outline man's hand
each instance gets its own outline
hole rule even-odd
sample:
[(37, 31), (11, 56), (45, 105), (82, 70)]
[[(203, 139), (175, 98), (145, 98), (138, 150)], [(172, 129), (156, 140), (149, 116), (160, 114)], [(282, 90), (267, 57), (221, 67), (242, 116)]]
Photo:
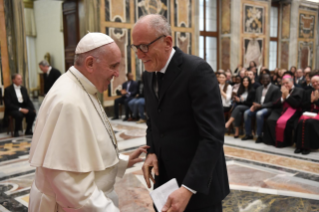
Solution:
[(129, 155), (129, 159), (128, 166), (126, 167), (131, 167), (135, 164), (139, 162), (142, 162), (143, 160), (143, 158), (139, 158), (139, 157), (143, 152), (146, 153), (147, 153), (147, 149), (151, 147), (145, 145), (145, 146), (140, 147), (132, 153)]
[(21, 107), (20, 112), (24, 113), (22, 114), (26, 114), (30, 111), (28, 109), (22, 108)]
[(255, 102), (253, 103), (254, 111), (255, 111), (259, 109), (260, 107), (261, 109), (261, 104), (259, 104)]
[(151, 154), (148, 154), (143, 166), (142, 169), (145, 181), (146, 181), (148, 188), (151, 188), (150, 179), (151, 179), (154, 184), (155, 182), (155, 180), (151, 172), (152, 168), (154, 168), (155, 175), (159, 176), (158, 163), (157, 156), (153, 153), (149, 153)]
[(250, 109), (251, 112), (254, 112), (255, 108), (255, 106), (253, 104)]
[(236, 96), (234, 96), (234, 101), (236, 102), (240, 102), (240, 98)]
[(284, 86), (281, 87), (282, 97), (283, 99), (287, 99), (286, 98), (289, 93), (289, 90)]
[(121, 92), (122, 95), (126, 95), (127, 93), (128, 92), (124, 89), (122, 89)]
[(311, 97), (311, 101), (312, 103), (318, 100), (319, 96), (319, 94), (318, 90), (316, 90), (312, 92)]
[(162, 207), (162, 212), (183, 212), (188, 204), (189, 201), (193, 193), (184, 187), (182, 186), (177, 190), (170, 194), (163, 208)]

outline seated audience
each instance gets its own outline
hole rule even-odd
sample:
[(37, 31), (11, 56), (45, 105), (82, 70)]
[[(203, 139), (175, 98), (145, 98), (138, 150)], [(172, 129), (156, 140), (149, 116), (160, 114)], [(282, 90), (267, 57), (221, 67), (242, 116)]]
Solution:
[(14, 74), (12, 77), (13, 84), (5, 88), (4, 96), (5, 110), (5, 120), (9, 114), (15, 119), (14, 137), (19, 137), (19, 130), (22, 129), (22, 121), (25, 116), (27, 124), (25, 135), (33, 135), (32, 130), (33, 123), (36, 115), (34, 106), (29, 97), (26, 88), (22, 86), (22, 78), (20, 74)]
[(307, 73), (305, 76), (305, 81), (301, 86), (304, 90), (308, 90), (308, 89), (312, 90), (312, 86), (310, 77), (310, 73)]
[(244, 68), (243, 67), (239, 73), (239, 75), (241, 79), (246, 76), (246, 69)]
[(51, 66), (50, 65), (46, 60), (42, 60), (39, 64), (40, 71), (41, 70), (44, 74), (43, 73), (44, 85), (44, 94), (47, 94), (57, 79), (61, 76), (61, 72), (60, 71), (56, 69)]
[(247, 73), (247, 74), (251, 81), (252, 87), (256, 90), (261, 84), (255, 81), (255, 75), (252, 70), (248, 70)]
[(239, 134), (239, 126), (241, 125), (242, 121), (242, 116), (244, 111), (250, 108), (255, 98), (255, 90), (252, 85), (251, 81), (249, 77), (245, 77), (243, 78), (236, 96), (234, 96), (233, 101), (237, 103), (235, 105), (230, 118), (226, 123), (224, 128), (228, 128), (231, 124), (233, 122), (234, 122), (235, 130), (234, 138), (238, 138)]
[(219, 86), (222, 100), (224, 111), (224, 112), (228, 112), (231, 108), (231, 102), (232, 90), (232, 86), (227, 83), (226, 80), (226, 74), (224, 73), (220, 73), (218, 78)]
[(236, 95), (238, 90), (240, 86), (241, 81), (241, 77), (237, 75), (235, 78), (234, 84), (232, 88), (232, 95)]
[(256, 116), (256, 122), (257, 128), (256, 132), (257, 140), (256, 142), (260, 142), (262, 134), (264, 119), (266, 117), (270, 114), (274, 104), (273, 104), (280, 96), (280, 91), (278, 87), (270, 83), (271, 79), (269, 74), (265, 74), (261, 75), (262, 86), (258, 87), (256, 91), (255, 100), (250, 108), (246, 110), (244, 114), (245, 130), (246, 135), (242, 139), (242, 140), (246, 140), (253, 139), (251, 126), (252, 118)]
[(303, 112), (311, 112), (311, 115), (303, 114), (300, 118), (296, 130), (296, 141), (295, 139), (296, 146), (296, 150), (293, 152), (297, 154), (301, 153), (305, 155), (309, 154), (311, 149), (318, 149), (319, 147), (319, 89), (319, 72), (314, 72), (316, 73), (309, 75), (312, 76), (311, 82), (313, 89), (305, 90), (304, 97), (302, 103), (302, 108)]
[(295, 74), (295, 83), (296, 85), (300, 85), (301, 87), (302, 83), (304, 83), (305, 79), (304, 74), (303, 76), (303, 71), (302, 69), (298, 69)]
[(300, 110), (304, 91), (300, 88), (294, 86), (293, 72), (286, 72), (282, 79), (281, 93), (281, 97), (274, 103), (275, 107), (272, 111), (270, 115), (265, 122), (264, 128), (263, 141), (264, 143), (273, 145), (277, 147), (283, 147), (292, 145), (293, 135), (294, 130), (297, 125), (298, 120), (301, 114)]
[(132, 120), (137, 121), (137, 123), (146, 123), (146, 118), (144, 114), (145, 101), (144, 94), (144, 87), (142, 81), (140, 81), (139, 84), (139, 91), (133, 99), (128, 103), (129, 107), (132, 112)]
[(129, 109), (128, 102), (134, 98), (138, 91), (138, 87), (137, 82), (133, 80), (133, 74), (131, 73), (127, 73), (127, 81), (123, 83), (122, 88), (121, 92), (120, 90), (121, 97), (114, 100), (114, 116), (112, 119), (112, 120), (119, 119), (119, 112), (118, 114), (119, 106), (120, 104), (124, 104), (125, 108), (125, 118), (122, 120), (127, 121), (129, 118)]
[(295, 66), (291, 66), (290, 71), (290, 73), (291, 71), (294, 75), (297, 69)]

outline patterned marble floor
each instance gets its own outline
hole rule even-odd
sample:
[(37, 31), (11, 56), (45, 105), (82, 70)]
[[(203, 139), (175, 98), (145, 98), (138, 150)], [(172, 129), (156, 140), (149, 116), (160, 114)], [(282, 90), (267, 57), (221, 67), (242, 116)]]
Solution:
[[(225, 135), (225, 151), (231, 192), (223, 202), (224, 211), (252, 212), (259, 211), (263, 212), (290, 211), (298, 211), (302, 212), (315, 211), (319, 211), (319, 152), (313, 152), (306, 156), (293, 154), (293, 147), (288, 147), (283, 149), (279, 149), (262, 144), (256, 144), (252, 141), (248, 141), (244, 142)], [(6, 212), (10, 211), (21, 212), (27, 211), (30, 189), (34, 176), (35, 169), (28, 164), (28, 157), (31, 140), (31, 137), (27, 137), (11, 138), (6, 135), (0, 135), (0, 212)], [(123, 179), (118, 179), (116, 184), (115, 189), (119, 197), (120, 210), (124, 212), (153, 212), (152, 201), (149, 195), (150, 189), (147, 188), (142, 175), (141, 169), (142, 163), (138, 163), (133, 167), (128, 169)], [(140, 146), (145, 144), (145, 135), (146, 125), (119, 121), (112, 121), (113, 126), (119, 143), (120, 154), (128, 154)]]

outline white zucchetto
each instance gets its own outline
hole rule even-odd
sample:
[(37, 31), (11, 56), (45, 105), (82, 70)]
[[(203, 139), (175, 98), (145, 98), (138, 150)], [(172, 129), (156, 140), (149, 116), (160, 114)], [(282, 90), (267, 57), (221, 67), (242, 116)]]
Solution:
[(107, 35), (102, 33), (96, 32), (90, 33), (90, 32), (84, 36), (79, 42), (76, 48), (75, 53), (76, 54), (81, 54), (95, 49), (107, 44), (113, 43), (114, 41), (111, 37)]

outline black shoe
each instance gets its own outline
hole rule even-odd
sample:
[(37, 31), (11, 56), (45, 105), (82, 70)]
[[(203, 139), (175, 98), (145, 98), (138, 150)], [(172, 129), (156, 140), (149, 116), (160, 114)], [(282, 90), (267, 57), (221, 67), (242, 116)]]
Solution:
[(310, 150), (303, 149), (301, 153), (304, 155), (308, 155), (310, 152)]
[(252, 140), (253, 138), (253, 136), (251, 135), (246, 135), (240, 140)]
[(120, 119), (118, 117), (114, 117), (110, 120), (115, 120)]
[(14, 133), (14, 137), (19, 137), (19, 132), (15, 131)]
[(262, 143), (263, 141), (262, 137), (260, 136), (258, 136), (257, 141), (256, 139), (255, 143)]
[(33, 132), (30, 130), (29, 130), (25, 132), (25, 135), (33, 135)]
[(237, 136), (234, 136), (235, 139), (239, 138), (238, 134)]
[(296, 148), (294, 152), (296, 154), (298, 154), (302, 152), (302, 149), (298, 148)]
[(124, 121), (128, 121), (129, 118), (127, 117), (122, 120)]

